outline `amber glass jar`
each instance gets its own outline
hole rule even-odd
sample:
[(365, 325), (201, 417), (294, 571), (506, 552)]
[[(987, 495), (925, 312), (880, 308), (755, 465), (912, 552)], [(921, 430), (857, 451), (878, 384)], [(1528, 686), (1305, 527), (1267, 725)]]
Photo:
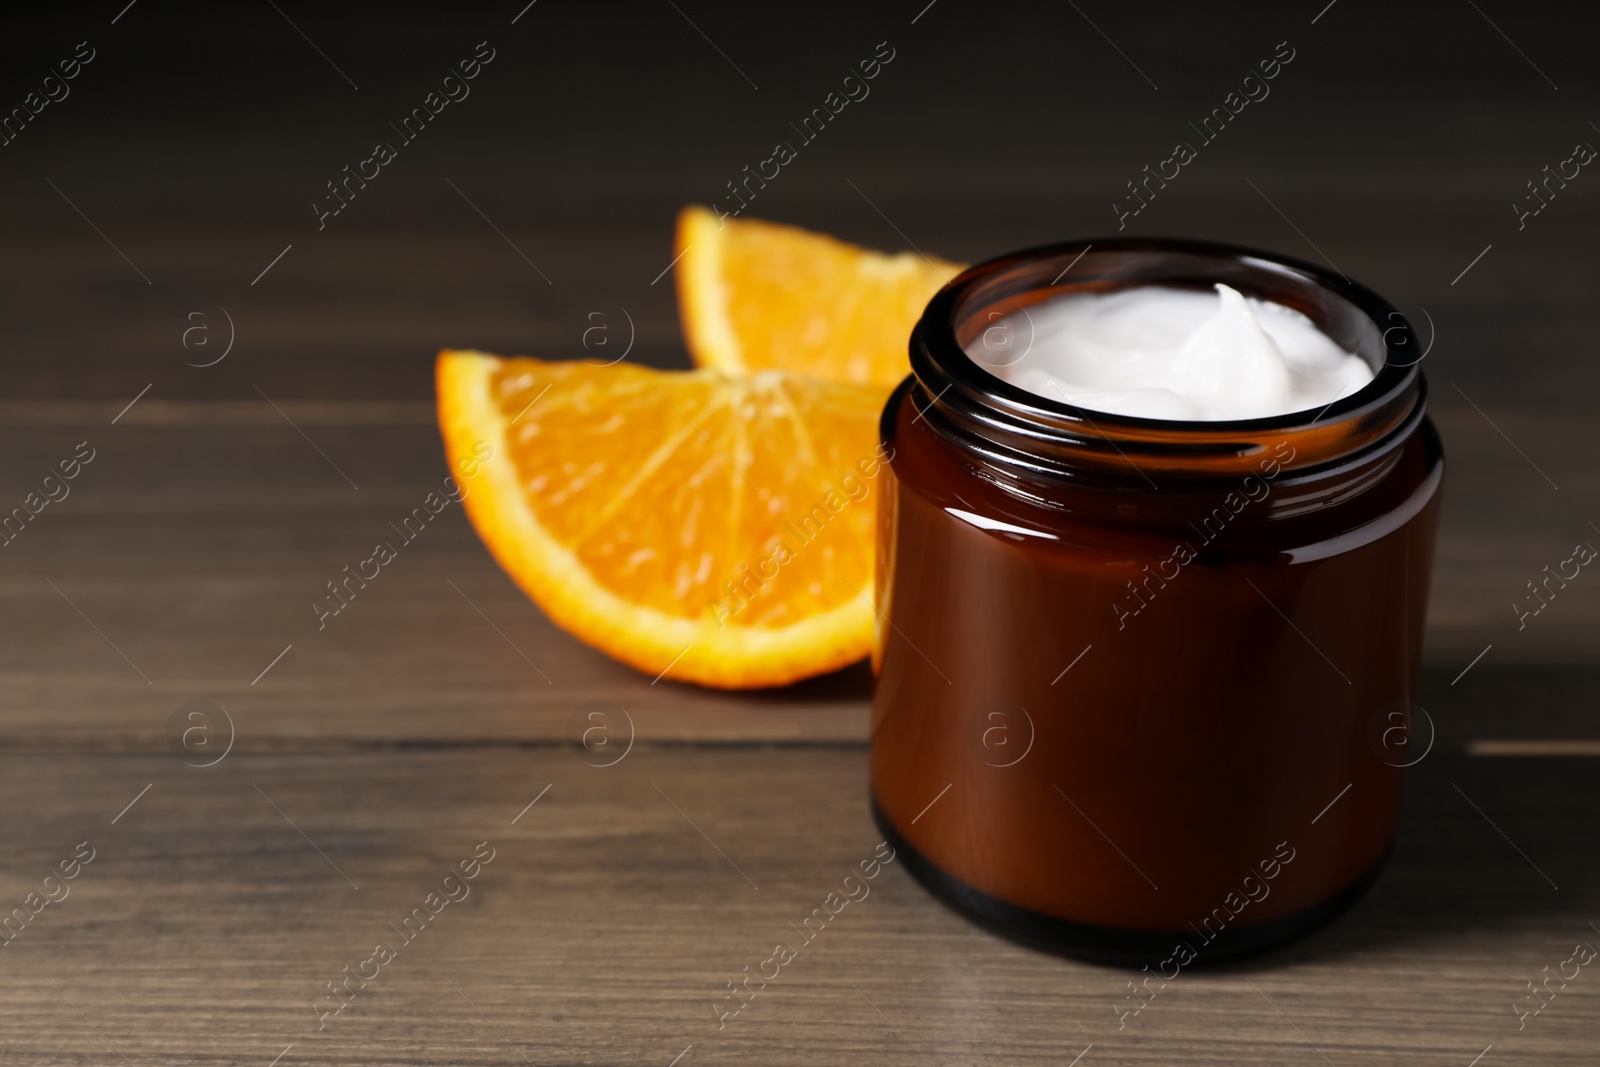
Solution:
[[(925, 886), (966, 913), (1021, 940), (1085, 958), (1170, 968), (1264, 948), (1313, 928), (1349, 906), (1374, 879), (1390, 846), (1401, 788), (1404, 736), (1418, 667), (1443, 467), (1441, 444), (1427, 416), (1417, 340), (1402, 315), (1373, 292), (1311, 265), (1241, 248), (1178, 240), (1100, 240), (1035, 248), (969, 269), (933, 298), (911, 338), (912, 375), (891, 395), (880, 428), (891, 461), (879, 513), (871, 784), (877, 819)], [(1209, 290), (1216, 282), (1297, 309), (1376, 370), (1372, 383), (1321, 410), (1239, 422), (1172, 422), (1084, 411), (1008, 385), (966, 354), (1001, 317), (1057, 295), (1153, 285)]]

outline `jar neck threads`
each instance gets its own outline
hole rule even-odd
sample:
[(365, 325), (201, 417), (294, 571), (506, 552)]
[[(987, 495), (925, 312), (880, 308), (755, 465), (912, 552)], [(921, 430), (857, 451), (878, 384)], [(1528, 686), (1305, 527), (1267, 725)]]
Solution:
[[(1421, 349), (1406, 318), (1374, 292), (1312, 265), (1228, 245), (1176, 240), (1104, 239), (1047, 246), (996, 259), (969, 269), (934, 296), (913, 333), (910, 346), (914, 377), (907, 398), (932, 429), (978, 462), (1009, 478), (1057, 477), (1148, 490), (1151, 483), (1237, 479), (1258, 472), (1261, 463), (1277, 455), (1289, 480), (1369, 464), (1412, 432), (1425, 413), (1426, 387), (1418, 364)], [(996, 377), (967, 354), (967, 348), (999, 317), (1067, 293), (1106, 292), (1148, 285), (1206, 289), (1219, 282), (1301, 312), (1340, 345), (1365, 359), (1376, 371), (1372, 382), (1322, 409), (1244, 421), (1177, 422), (1090, 411), (1029, 392)]]

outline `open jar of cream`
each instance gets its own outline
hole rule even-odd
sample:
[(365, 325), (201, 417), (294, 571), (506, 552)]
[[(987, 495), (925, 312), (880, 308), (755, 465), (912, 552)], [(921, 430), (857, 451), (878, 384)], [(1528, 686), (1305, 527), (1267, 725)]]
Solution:
[(1287, 258), (1204, 242), (1133, 239), (1060, 244), (1003, 257), (968, 270), (933, 298), (911, 338), (912, 375), (891, 396), (880, 427), (890, 466), (879, 513), (871, 787), (877, 820), (925, 886), (966, 913), (1019, 939), (1083, 958), (1169, 969), (1263, 948), (1312, 929), (1350, 905), (1373, 880), (1390, 847), (1405, 760), (1401, 752), (1419, 660), (1443, 466), (1411, 326), (1386, 300), (1338, 275)]

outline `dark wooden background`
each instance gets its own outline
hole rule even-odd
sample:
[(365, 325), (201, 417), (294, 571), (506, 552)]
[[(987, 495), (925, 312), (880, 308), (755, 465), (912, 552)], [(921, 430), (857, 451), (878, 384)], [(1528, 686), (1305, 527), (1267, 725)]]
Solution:
[[(96, 457), (0, 556), (0, 915), (16, 908), (81, 841), (96, 858), (0, 952), (0, 1062), (50, 1064), (456, 1063), (607, 1064), (729, 1063), (1128, 1064), (1592, 1064), (1600, 1017), (1600, 972), (1584, 969), (1519, 1030), (1514, 1004), (1582, 940), (1600, 945), (1599, 579), (1586, 571), (1520, 631), (1511, 604), (1581, 541), (1600, 542), (1595, 460), (1597, 193), (1588, 167), (1520, 230), (1512, 204), (1581, 140), (1598, 145), (1594, 11), (1565, 3), (1023, 4), (570, 4), (323, 9), (296, 1), (232, 6), (116, 1), (7, 15), (0, 106), (12, 108), (85, 39), (97, 56), (0, 156), (0, 511), (14, 507), (84, 440)], [(1126, 974), (1036, 954), (986, 935), (937, 905), (896, 867), (723, 1030), (714, 1007), (878, 842), (865, 806), (866, 668), (767, 693), (723, 694), (643, 678), (560, 634), (508, 583), (452, 508), (321, 633), (308, 604), (445, 473), (431, 419), (431, 357), (441, 345), (574, 357), (597, 320), (642, 363), (685, 366), (667, 267), (676, 208), (714, 198), (885, 39), (896, 58), (750, 210), (871, 245), (977, 260), (1024, 244), (1116, 231), (1112, 201), (1283, 40), (1296, 58), (1127, 230), (1231, 240), (1330, 262), (1406, 308), (1422, 335), (1449, 472), (1421, 695), (1438, 737), (1411, 775), (1394, 861), (1372, 894), (1340, 925), (1243, 966), (1185, 974), (1119, 1031)], [(472, 87), (319, 233), (311, 203), (483, 40), (497, 51)], [(311, 1003), (485, 839), (497, 858), (322, 1032)], [(609, 750), (576, 745), (573, 710), (596, 699), (627, 710)], [(201, 706), (211, 731), (180, 745), (173, 718)]]

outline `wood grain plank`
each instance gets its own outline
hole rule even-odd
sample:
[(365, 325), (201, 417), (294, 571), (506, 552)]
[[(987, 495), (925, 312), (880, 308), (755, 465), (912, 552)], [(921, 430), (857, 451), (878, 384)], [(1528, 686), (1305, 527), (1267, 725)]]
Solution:
[[(1092, 1042), (1086, 1063), (1313, 1064), (1465, 1064), (1492, 1042), (1496, 1063), (1590, 1064), (1600, 982), (1586, 969), (1519, 1033), (1511, 1004), (1543, 967), (1567, 958), (1575, 941), (1600, 942), (1593, 928), (1600, 809), (1589, 761), (1476, 761), (1439, 751), (1413, 772), (1397, 850), (1379, 886), (1344, 921), (1290, 948), (1235, 967), (1184, 972), (1118, 1030), (1127, 974), (1035, 953), (983, 932), (939, 905), (892, 863), (736, 1016), (718, 1022), (728, 983), (765, 958), (879, 841), (864, 806), (864, 753), (749, 749), (638, 750), (610, 769), (587, 766), (568, 748), (533, 750), (243, 754), (201, 771), (167, 757), (128, 754), (0, 753), (1, 902), (18, 906), (48, 868), (86, 839), (97, 851), (70, 888), (0, 951), (0, 1045), (26, 1063), (119, 1062), (110, 1041), (134, 1063), (265, 1063), (291, 1043), (285, 1063), (667, 1063), (692, 1043), (691, 1062), (1066, 1063)], [(495, 857), (411, 944), (390, 930), (485, 839)], [(382, 939), (398, 944), (397, 956), (321, 1031), (311, 1002)], [(1555, 892), (1452, 786), (1455, 782), (1562, 888)], [(152, 787), (114, 826), (110, 820), (148, 784)]]

